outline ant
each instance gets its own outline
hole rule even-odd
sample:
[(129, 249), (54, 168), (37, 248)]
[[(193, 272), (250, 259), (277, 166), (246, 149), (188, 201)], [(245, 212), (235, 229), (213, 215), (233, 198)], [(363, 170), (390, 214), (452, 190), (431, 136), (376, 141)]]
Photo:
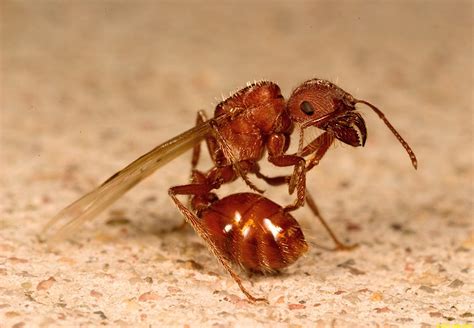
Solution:
[[(80, 225), (96, 216), (126, 192), (157, 169), (193, 147), (191, 183), (169, 188), (169, 195), (186, 220), (206, 243), (212, 252), (232, 277), (251, 302), (268, 301), (264, 298), (256, 298), (244, 287), (240, 278), (233, 270), (232, 263), (247, 271), (267, 273), (277, 271), (290, 265), (308, 250), (308, 246), (298, 223), (290, 213), (306, 203), (328, 232), (335, 243), (337, 250), (346, 250), (357, 247), (345, 245), (338, 240), (322, 217), (313, 199), (306, 189), (306, 173), (316, 166), (336, 139), (354, 147), (365, 146), (367, 135), (365, 121), (355, 108), (358, 103), (367, 105), (380, 117), (406, 150), (415, 169), (418, 163), (414, 152), (377, 107), (366, 101), (357, 99), (331, 82), (320, 79), (312, 79), (303, 83), (293, 91), (286, 102), (277, 84), (269, 81), (255, 82), (240, 90), (221, 102), (216, 107), (213, 118), (208, 119), (203, 110), (198, 112), (195, 127), (156, 147), (113, 175), (101, 185), (59, 212), (44, 228), (43, 235), (60, 220), (67, 221), (48, 240), (59, 240), (72, 232)], [(290, 195), (296, 191), (296, 200), (291, 204), (283, 207), (262, 196), (263, 191), (256, 187), (249, 178), (250, 173), (272, 186), (288, 185)], [(213, 191), (222, 185), (234, 181), (240, 177), (255, 193), (236, 193), (220, 199)], [(267, 151), (268, 161), (277, 167), (293, 167), (293, 173), (288, 176), (269, 177), (261, 173), (258, 163)], [(196, 170), (200, 155), (200, 143), (205, 141), (214, 166), (206, 172)], [(287, 154), (295, 124), (300, 126), (298, 150), (295, 154)], [(304, 146), (304, 131), (310, 127), (317, 127), (324, 132)], [(189, 195), (189, 207), (178, 199), (180, 195)]]

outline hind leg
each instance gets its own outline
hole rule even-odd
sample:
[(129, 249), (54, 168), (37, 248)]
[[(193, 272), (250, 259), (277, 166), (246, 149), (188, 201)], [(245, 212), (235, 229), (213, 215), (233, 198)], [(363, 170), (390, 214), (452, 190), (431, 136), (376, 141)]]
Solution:
[[(192, 182), (195, 173), (202, 174), (202, 173), (196, 170), (196, 168), (199, 162), (201, 153), (201, 143), (197, 143), (193, 148), (191, 160), (191, 168), (190, 179)], [(215, 140), (211, 135), (205, 138), (208, 151), (213, 162), (215, 165), (216, 159), (215, 161), (217, 144)], [(198, 126), (203, 123), (207, 121), (208, 119), (207, 115), (204, 110), (199, 110), (196, 117), (195, 126)], [(187, 222), (183, 218), (183, 222), (175, 229), (178, 230), (184, 229), (187, 225)], [(188, 206), (190, 205), (189, 203), (191, 196), (188, 199)]]
[[(205, 140), (207, 147), (208, 152), (214, 164), (214, 165), (218, 165), (217, 164), (218, 159), (217, 159), (219, 148), (217, 141), (213, 136), (206, 136)], [(201, 143), (195, 145), (193, 149), (192, 157), (191, 162), (191, 171), (195, 170), (198, 164), (200, 159), (201, 149)], [(199, 110), (197, 113), (196, 122), (196, 127), (209, 120), (208, 119), (207, 115), (203, 110)]]
[[(236, 272), (232, 268), (232, 266), (229, 260), (223, 252), (217, 245), (213, 239), (212, 235), (207, 230), (205, 226), (201, 222), (199, 217), (188, 207), (183, 204), (178, 198), (179, 195), (190, 195), (193, 199), (193, 205), (196, 206), (195, 200), (198, 199), (197, 203), (205, 206), (208, 201), (211, 203), (217, 199), (211, 192), (214, 188), (213, 182), (207, 179), (202, 180), (200, 175), (197, 175), (194, 183), (186, 185), (173, 187), (168, 190), (170, 196), (180, 212), (185, 218), (186, 222), (190, 224), (198, 235), (204, 240), (208, 247), (217, 259), (238, 285), (241, 291), (245, 294), (249, 301), (254, 302), (269, 302), (264, 298), (258, 298), (252, 295), (243, 285), (242, 280)], [(198, 216), (201, 211), (197, 208)]]
[(332, 230), (326, 222), (320, 213), (318, 208), (316, 204), (308, 190), (306, 190), (306, 202), (309, 207), (313, 213), (315, 215), (326, 230), (335, 244), (336, 246), (332, 250), (336, 251), (347, 250), (351, 250), (359, 246), (356, 244), (351, 245), (347, 245), (341, 242), (336, 236)]

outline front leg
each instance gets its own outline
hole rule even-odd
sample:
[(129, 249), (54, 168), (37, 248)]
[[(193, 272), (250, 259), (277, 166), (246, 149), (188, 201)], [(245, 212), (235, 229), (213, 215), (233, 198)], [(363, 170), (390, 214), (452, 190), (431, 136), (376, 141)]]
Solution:
[[(284, 154), (288, 147), (289, 141), (288, 136), (283, 134), (275, 134), (270, 136), (267, 145), (269, 156), (269, 161), (275, 165), (281, 167), (290, 166), (294, 166), (293, 175), (284, 177), (269, 178), (258, 172), (256, 173), (257, 177), (261, 178), (271, 185), (276, 185), (286, 183), (289, 185), (289, 193), (292, 194), (296, 188), (297, 192), (297, 197), (294, 203), (285, 207), (285, 210), (292, 211), (304, 205), (305, 201), (306, 187), (306, 173), (318, 164), (334, 141), (334, 136), (327, 132), (325, 132), (319, 136), (307, 145), (303, 147), (301, 140), (298, 154), (288, 155)], [(311, 158), (307, 162), (303, 158), (312, 154)]]
[(308, 156), (308, 155), (312, 154), (311, 158), (307, 161), (306, 172), (310, 170), (315, 166), (319, 164), (319, 162), (326, 153), (329, 148), (333, 143), (335, 139), (333, 135), (329, 132), (325, 132), (320, 135), (315, 139), (303, 148), (300, 155), (304, 157)]
[[(269, 137), (267, 144), (267, 148), (269, 153), (268, 160), (276, 166), (281, 167), (294, 166), (293, 174), (286, 179), (289, 189), (289, 193), (292, 194), (296, 190), (297, 194), (296, 199), (293, 204), (285, 207), (285, 211), (292, 211), (304, 205), (306, 184), (306, 162), (303, 157), (296, 155), (288, 155), (284, 154), (288, 146), (289, 141), (287, 135), (281, 134), (274, 134)], [(263, 174), (259, 177), (263, 178)], [(277, 183), (281, 181), (274, 181)]]
[[(316, 203), (307, 189), (305, 191), (305, 199), (310, 209), (320, 222), (326, 230), (336, 245), (333, 251), (346, 250), (351, 250), (357, 247), (357, 244), (351, 245), (347, 245), (341, 242), (334, 233), (320, 213)], [(262, 179), (270, 185), (275, 186), (283, 185), (288, 183), (291, 177), (292, 176), (283, 176), (269, 177), (263, 174), (258, 170), (254, 172), (258, 178)]]

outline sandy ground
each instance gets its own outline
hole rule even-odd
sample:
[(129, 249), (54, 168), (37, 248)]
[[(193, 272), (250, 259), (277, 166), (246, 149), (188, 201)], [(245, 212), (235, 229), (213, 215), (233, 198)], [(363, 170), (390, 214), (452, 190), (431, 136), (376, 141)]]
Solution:
[[(1, 1), (0, 13), (1, 34), (0, 307), (0, 327), (71, 326), (173, 326), (177, 327), (312, 326), (431, 326), (474, 322), (473, 131), (473, 6), (471, 1), (359, 2), (263, 2), (257, 5), (185, 1), (178, 5), (147, 1)], [(188, 182), (189, 155), (182, 156), (134, 189), (92, 223), (79, 230), (72, 241), (59, 243), (52, 252), (37, 240), (37, 234), (53, 214), (141, 154), (194, 124), (195, 110), (203, 108), (210, 112), (221, 97), (251, 81), (265, 78), (278, 82), (286, 96), (302, 81), (315, 77), (330, 79), (356, 96), (378, 104), (415, 150), (421, 166), (414, 171), (405, 152), (374, 113), (362, 109), (369, 131), (367, 146), (360, 149), (337, 145), (308, 177), (308, 183), (326, 217), (341, 239), (361, 246), (352, 252), (331, 252), (315, 246), (332, 244), (306, 208), (295, 212), (312, 247), (306, 256), (278, 276), (245, 276), (245, 284), (255, 294), (269, 297), (270, 305), (253, 305), (247, 302), (234, 282), (219, 266), (192, 230), (172, 231), (182, 220), (167, 195), (167, 187)], [(284, 188), (268, 188), (267, 196), (283, 204), (292, 200)], [(220, 195), (248, 189), (238, 182), (221, 190)]]

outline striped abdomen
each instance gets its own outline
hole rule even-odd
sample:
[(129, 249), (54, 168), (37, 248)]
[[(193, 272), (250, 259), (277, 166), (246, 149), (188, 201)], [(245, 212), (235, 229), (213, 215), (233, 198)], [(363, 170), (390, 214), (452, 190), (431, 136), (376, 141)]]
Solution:
[(228, 259), (250, 271), (271, 272), (288, 266), (298, 259), (308, 248), (302, 231), (297, 221), (279, 205), (260, 195), (251, 193), (241, 193), (228, 196), (214, 203), (200, 214), (202, 222), (218, 247)]

